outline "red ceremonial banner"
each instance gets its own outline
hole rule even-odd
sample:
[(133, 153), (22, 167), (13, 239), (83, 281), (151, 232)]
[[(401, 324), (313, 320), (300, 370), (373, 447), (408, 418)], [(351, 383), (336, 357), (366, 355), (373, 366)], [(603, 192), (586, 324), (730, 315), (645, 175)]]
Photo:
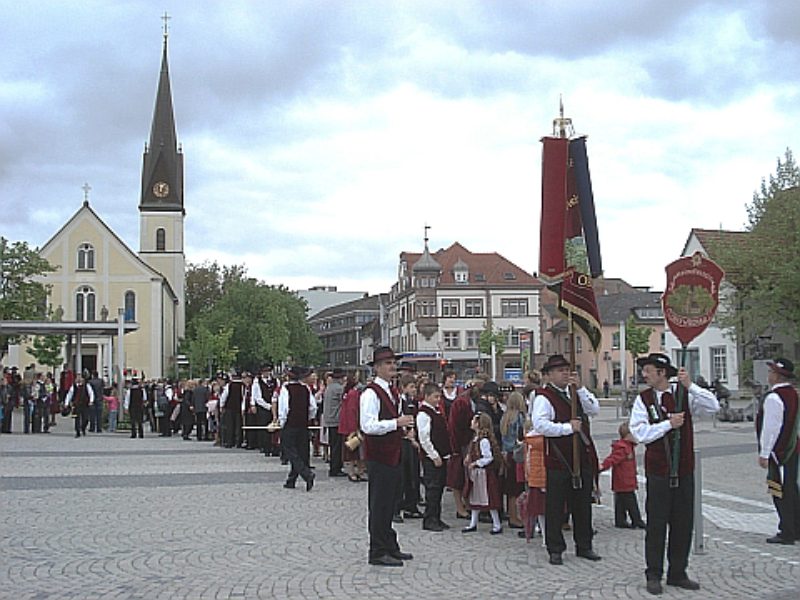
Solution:
[(567, 175), (569, 140), (564, 138), (543, 137), (542, 172), (542, 197), (540, 233), (539, 277), (547, 283), (560, 279), (565, 269), (565, 232), (567, 213), (566, 207), (567, 197)]
[(600, 320), (595, 298), (591, 277), (570, 267), (566, 272), (560, 287), (559, 300), (559, 307), (564, 312), (572, 314), (575, 321), (587, 335), (594, 349), (598, 349), (601, 339), (601, 331)]
[(725, 273), (717, 264), (697, 251), (693, 256), (678, 259), (666, 267), (667, 279), (666, 289), (662, 299), (663, 313), (671, 331), (685, 347), (706, 329), (713, 319), (719, 304), (719, 287)]

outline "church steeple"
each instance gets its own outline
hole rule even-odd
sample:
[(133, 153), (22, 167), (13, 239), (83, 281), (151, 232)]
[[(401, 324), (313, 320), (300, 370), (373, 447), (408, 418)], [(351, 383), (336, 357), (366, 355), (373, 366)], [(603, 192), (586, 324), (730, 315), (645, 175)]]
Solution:
[(183, 184), (183, 158), (182, 149), (178, 146), (172, 101), (168, 64), (167, 47), (168, 37), (166, 21), (169, 17), (165, 14), (163, 18), (165, 22), (162, 61), (149, 142), (144, 151), (143, 162), (140, 210), (154, 211), (184, 211)]

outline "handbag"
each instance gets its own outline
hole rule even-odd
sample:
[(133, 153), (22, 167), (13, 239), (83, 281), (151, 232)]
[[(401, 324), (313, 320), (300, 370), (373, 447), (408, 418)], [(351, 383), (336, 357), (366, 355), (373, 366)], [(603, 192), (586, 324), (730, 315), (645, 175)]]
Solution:
[(360, 447), (362, 440), (360, 433), (356, 431), (349, 434), (344, 443), (347, 448), (352, 452), (353, 452)]

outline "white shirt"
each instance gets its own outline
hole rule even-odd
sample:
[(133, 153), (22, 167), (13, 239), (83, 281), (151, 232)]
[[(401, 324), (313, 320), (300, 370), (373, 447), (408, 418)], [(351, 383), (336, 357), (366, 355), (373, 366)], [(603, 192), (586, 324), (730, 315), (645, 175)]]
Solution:
[[(360, 428), (365, 434), (372, 435), (384, 435), (390, 432), (397, 430), (397, 424), (396, 419), (382, 420), (379, 419), (380, 407), (380, 400), (375, 391), (367, 386), (362, 392), (360, 396)], [(385, 380), (379, 377), (375, 377), (374, 383), (380, 386), (386, 393), (393, 400), (389, 383)], [(402, 414), (402, 403), (398, 403), (397, 409), (399, 414)]]
[(259, 383), (259, 379), (255, 379), (252, 385), (251, 392), (251, 406), (258, 405), (267, 410), (271, 409), (271, 402), (272, 398), (267, 399), (263, 398), (261, 387)]
[[(130, 388), (125, 390), (125, 395), (123, 403), (123, 408), (128, 411), (130, 403)], [(140, 388), (142, 392), (142, 398), (143, 402), (147, 400), (147, 396), (145, 388)]]
[(784, 404), (780, 397), (774, 390), (780, 387), (792, 385), (783, 381), (773, 386), (765, 398), (763, 405), (763, 418), (762, 429), (760, 439), (760, 451), (759, 456), (765, 459), (769, 458), (778, 439), (783, 422), (784, 408)]
[[(651, 424), (645, 405), (640, 395), (637, 395), (632, 408), (629, 423), (629, 429), (638, 443), (648, 444), (662, 437), (672, 429), (671, 423), (667, 420)], [(719, 410), (719, 404), (717, 398), (712, 392), (692, 383), (688, 389), (688, 404), (686, 409), (693, 415), (713, 414)], [(661, 391), (653, 389), (656, 393), (656, 403), (661, 407), (661, 397), (666, 390)], [(671, 383), (668, 389), (674, 397), (678, 384)]]
[[(93, 405), (95, 400), (94, 392), (91, 386), (84, 382), (83, 386), (87, 389), (89, 400), (89, 405)], [(65, 406), (70, 406), (74, 393), (75, 385), (69, 387), (70, 388), (65, 398)]]
[[(556, 413), (548, 398), (541, 394), (537, 394), (533, 403), (532, 418), (533, 428), (536, 432), (549, 437), (559, 437), (573, 434), (571, 423), (554, 422)], [(600, 409), (598, 400), (587, 388), (582, 387), (577, 390), (578, 397), (585, 414), (589, 416), (596, 416)], [(561, 390), (565, 394), (569, 395), (567, 390)]]
[(294, 385), (302, 385), (308, 390), (309, 402), (309, 419), (314, 417), (316, 410), (316, 402), (313, 394), (306, 384), (298, 381), (289, 381), (287, 384), (281, 387), (278, 397), (278, 416), (280, 428), (283, 428), (288, 417), (289, 409), (289, 392), (288, 387)]
[[(419, 410), (416, 416), (416, 423), (419, 440), (421, 446), (427, 455), (431, 460), (435, 460), (441, 457), (435, 448), (430, 437), (432, 421), (431, 417), (424, 411)], [(436, 411), (436, 408), (428, 403), (423, 401), (422, 405)]]
[(491, 448), (491, 444), (488, 438), (481, 438), (479, 444), (479, 448), (481, 453), (481, 457), (474, 461), (477, 466), (482, 468), (487, 466), (493, 461), (493, 457)]

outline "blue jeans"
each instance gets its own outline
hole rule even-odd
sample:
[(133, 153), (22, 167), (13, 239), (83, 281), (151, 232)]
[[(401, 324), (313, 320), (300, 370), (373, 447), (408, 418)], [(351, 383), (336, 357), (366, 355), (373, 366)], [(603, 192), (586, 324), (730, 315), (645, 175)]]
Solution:
[(118, 415), (118, 410), (109, 410), (108, 416), (109, 418), (109, 423), (108, 432), (115, 432), (117, 423)]

